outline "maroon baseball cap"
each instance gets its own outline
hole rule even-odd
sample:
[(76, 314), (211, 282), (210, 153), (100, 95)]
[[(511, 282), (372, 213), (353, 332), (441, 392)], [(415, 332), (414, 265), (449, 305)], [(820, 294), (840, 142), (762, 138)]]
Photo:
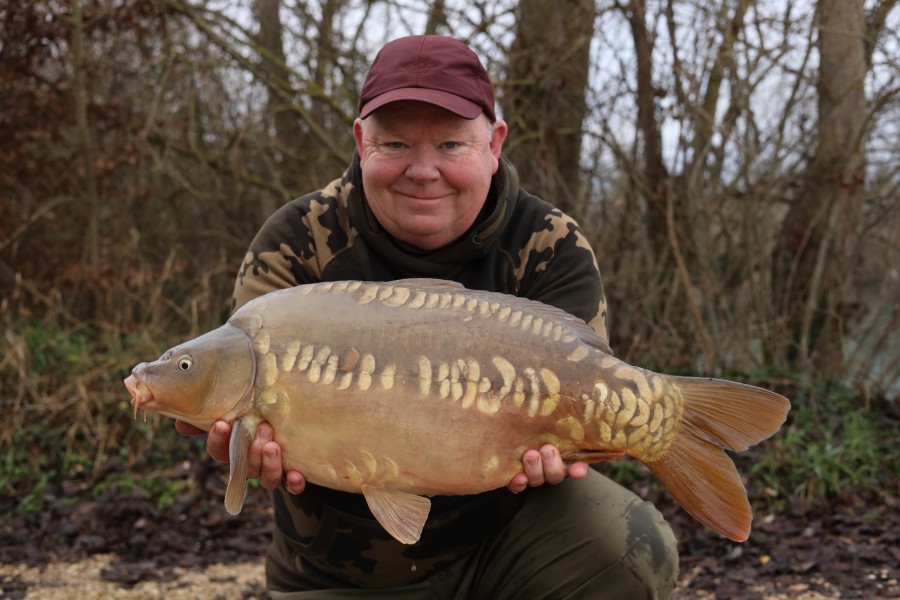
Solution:
[(401, 38), (390, 42), (381, 49), (372, 64), (364, 82), (359, 105), (361, 118), (365, 118), (380, 107), (393, 102), (404, 100), (420, 101), (436, 105), (467, 119), (473, 119), (484, 112), (492, 122), (496, 120), (493, 89), (489, 76), (476, 55), (465, 43), (452, 37), (433, 35), (420, 35)]

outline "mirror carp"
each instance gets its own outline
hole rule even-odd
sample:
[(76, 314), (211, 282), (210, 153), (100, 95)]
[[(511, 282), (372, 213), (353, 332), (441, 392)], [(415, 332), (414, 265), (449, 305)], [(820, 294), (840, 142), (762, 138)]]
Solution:
[(376, 519), (401, 543), (417, 542), (431, 507), (428, 496), (474, 494), (506, 486), (520, 470), (523, 452), (550, 443), (558, 447), (565, 461), (599, 462), (628, 455), (646, 464), (683, 508), (701, 522), (734, 541), (745, 541), (750, 534), (751, 508), (739, 474), (725, 451), (742, 451), (777, 432), (791, 406), (785, 397), (761, 388), (725, 380), (664, 375), (627, 364), (614, 356), (607, 342), (577, 317), (545, 304), (505, 294), (468, 289), (444, 280), (403, 280), (385, 283), (345, 281), (303, 285), (266, 294), (242, 306), (223, 326), (168, 350), (156, 361), (138, 364), (125, 382), (135, 410), (154, 411), (208, 430), (217, 419), (233, 423), (230, 450), (231, 473), (224, 502), (229, 513), (239, 513), (246, 493), (247, 453), (259, 423), (268, 420), (282, 449), (284, 470), (298, 469), (312, 483), (347, 492), (362, 493)]

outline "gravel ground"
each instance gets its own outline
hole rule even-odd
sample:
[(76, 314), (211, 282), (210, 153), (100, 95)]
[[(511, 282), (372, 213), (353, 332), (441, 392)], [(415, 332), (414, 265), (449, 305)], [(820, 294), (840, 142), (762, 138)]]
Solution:
[[(93, 500), (73, 501), (65, 482), (45, 493), (48, 510), (17, 515), (14, 498), (0, 496), (0, 599), (78, 600), (99, 598), (148, 599), (154, 598), (218, 600), (265, 598), (263, 559), (273, 522), (269, 496), (260, 489), (252, 490), (240, 515), (232, 518), (222, 508), (222, 476), (192, 470), (197, 485), (166, 508), (157, 508), (139, 489), (125, 493), (111, 488)], [(843, 506), (795, 507), (790, 514), (778, 516), (758, 514), (750, 540), (737, 545), (696, 523), (681, 509), (645, 485), (634, 490), (657, 505), (669, 521), (679, 541), (681, 572), (677, 600), (808, 600), (860, 598), (868, 600), (900, 598), (900, 509), (896, 494), (885, 492), (869, 498), (852, 497)]]
[(95, 600), (118, 599), (139, 600), (164, 598), (168, 600), (223, 599), (246, 599), (265, 598), (263, 565), (261, 561), (245, 562), (230, 564), (213, 564), (198, 568), (173, 567), (155, 575), (154, 579), (139, 581), (130, 586), (109, 577), (117, 569), (118, 557), (108, 554), (99, 554), (74, 562), (62, 561), (49, 563), (42, 567), (31, 567), (24, 565), (1, 565), (0, 570), (3, 592), (0, 598), (18, 598), (40, 600)]
[[(261, 561), (229, 564), (214, 564), (199, 568), (175, 567), (160, 575), (160, 580), (143, 580), (131, 586), (124, 586), (122, 582), (108, 580), (110, 574), (116, 570), (117, 556), (102, 554), (73, 562), (52, 562), (43, 567), (36, 567), (5, 565), (0, 566), (0, 578), (4, 592), (0, 598), (20, 598), (30, 600), (104, 600), (108, 599), (145, 600), (164, 598), (168, 600), (231, 599), (251, 600), (265, 598), (263, 565)], [(825, 593), (810, 590), (810, 584), (793, 583), (784, 591), (773, 590), (771, 581), (750, 585), (746, 590), (748, 596), (776, 600), (817, 600), (841, 597), (840, 591), (820, 580), (813, 585), (827, 589)], [(692, 588), (691, 583), (696, 577), (697, 571), (683, 575), (676, 597), (681, 599), (716, 600), (722, 597), (713, 592)]]

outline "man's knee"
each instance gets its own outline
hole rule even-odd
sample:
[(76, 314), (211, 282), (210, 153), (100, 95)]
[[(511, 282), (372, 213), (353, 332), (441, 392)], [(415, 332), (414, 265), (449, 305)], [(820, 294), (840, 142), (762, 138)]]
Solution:
[(654, 506), (600, 474), (592, 471), (584, 480), (567, 480), (557, 486), (544, 486), (530, 491), (522, 509), (507, 527), (489, 540), (468, 560), (460, 589), (466, 589), (465, 596), (506, 599), (525, 597), (557, 600), (583, 598), (594, 600), (643, 599), (667, 599), (674, 590), (678, 568), (678, 554), (672, 530)]
[(623, 555), (623, 564), (642, 584), (641, 588), (646, 596), (632, 595), (628, 597), (668, 598), (674, 589), (678, 573), (678, 556), (676, 540), (670, 527), (656, 507), (636, 497), (625, 514), (626, 539), (626, 549)]
[(585, 544), (579, 553), (584, 566), (594, 575), (586, 578), (583, 585), (584, 597), (597, 598), (669, 598), (674, 590), (678, 573), (678, 558), (677, 543), (671, 528), (653, 504), (642, 500), (637, 495), (605, 478), (594, 482), (595, 492), (601, 494), (596, 500), (593, 523), (585, 523)]

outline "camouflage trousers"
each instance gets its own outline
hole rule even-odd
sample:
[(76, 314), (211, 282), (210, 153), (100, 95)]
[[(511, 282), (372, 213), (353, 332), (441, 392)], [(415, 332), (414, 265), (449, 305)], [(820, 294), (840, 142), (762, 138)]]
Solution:
[(298, 600), (352, 598), (417, 599), (589, 599), (646, 599), (669, 598), (675, 586), (678, 569), (678, 557), (674, 534), (655, 507), (597, 472), (591, 470), (585, 479), (577, 481), (569, 479), (556, 486), (548, 485), (533, 489), (517, 514), (503, 529), (485, 539), (477, 548), (448, 567), (415, 584), (381, 589), (345, 587), (305, 564), (277, 531), (268, 553), (266, 568), (267, 584), (273, 600)]

